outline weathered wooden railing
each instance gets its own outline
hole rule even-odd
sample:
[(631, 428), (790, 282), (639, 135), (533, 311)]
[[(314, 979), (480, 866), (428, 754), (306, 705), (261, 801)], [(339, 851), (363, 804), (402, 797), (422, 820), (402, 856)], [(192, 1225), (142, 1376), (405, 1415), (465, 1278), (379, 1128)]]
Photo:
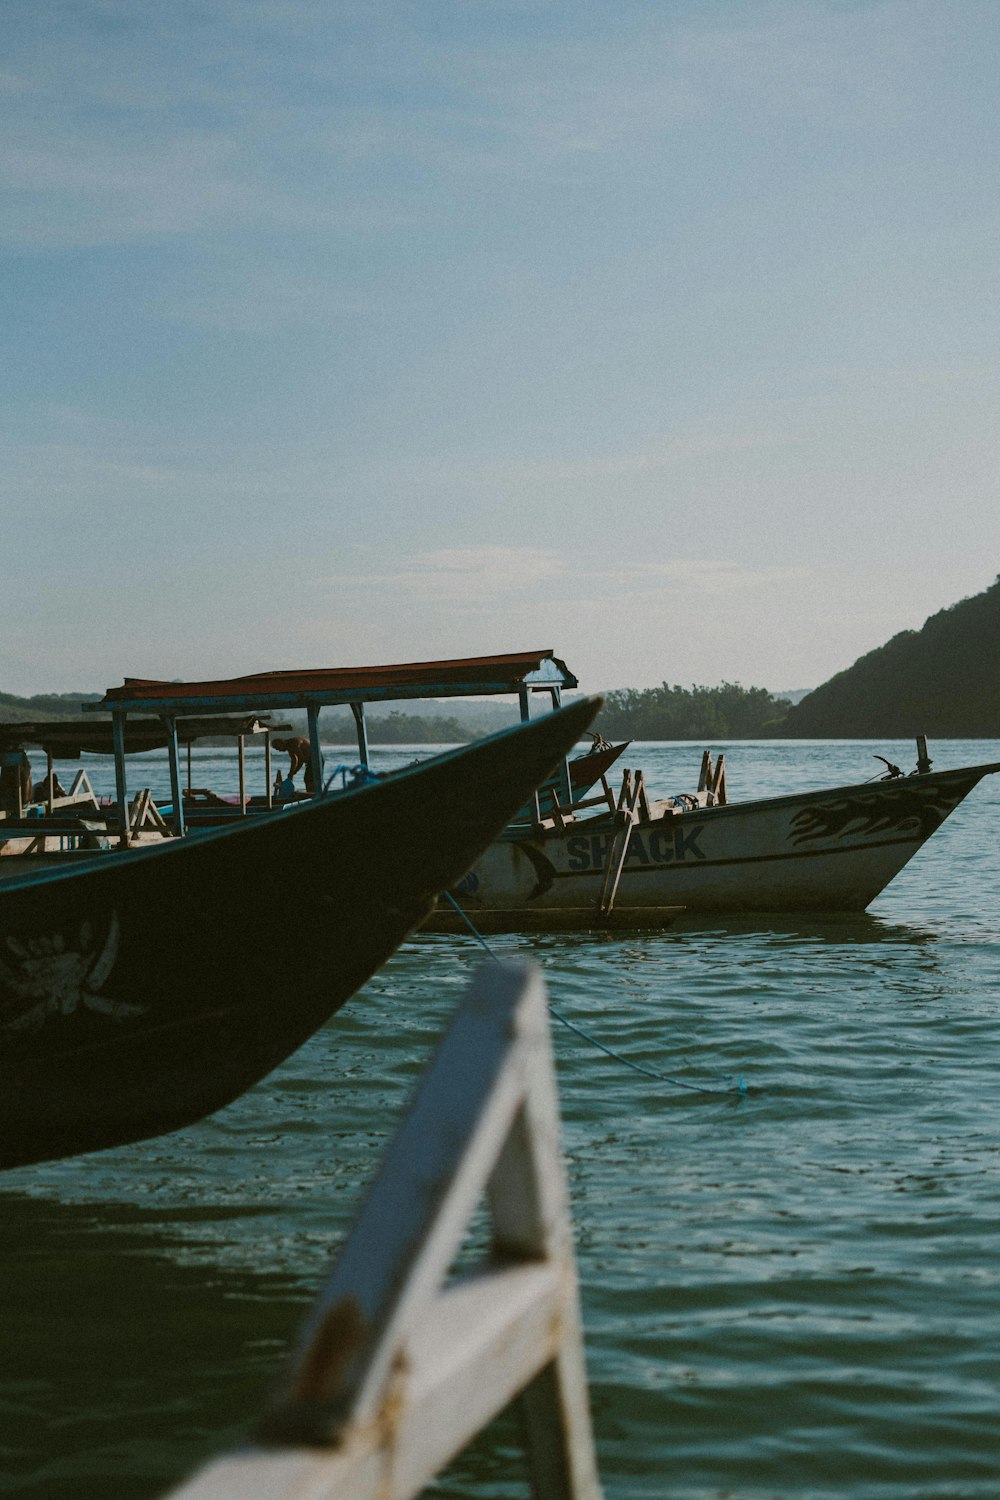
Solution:
[(98, 802), (85, 769), (78, 770), (68, 793), (54, 790), (58, 784), (50, 769), (35, 791), (43, 794), (25, 807), (18, 796), (16, 807), (0, 810), (0, 840), (6, 855), (27, 856), (56, 852), (73, 852), (85, 845), (96, 845), (97, 840), (92, 835), (97, 825), (87, 820), (83, 815), (93, 813), (95, 820), (103, 821)]
[[(537, 970), (494, 962), (481, 970), (450, 1025), (306, 1326), (279, 1391), (256, 1429), (254, 1445), (213, 1462), (177, 1491), (176, 1500), (410, 1500), (501, 1410), (515, 1400), (520, 1406), (534, 1500), (600, 1500), (584, 1368), (578, 1295), (544, 984)], [(458, 1279), (448, 1276), (475, 1210), (485, 1195), (492, 1219), (492, 1243), (481, 1266)]]
[(703, 754), (698, 787), (698, 794), (705, 794), (705, 805), (723, 805), (727, 802), (726, 787), (725, 760), (724, 752), (720, 752), (714, 768), (711, 751), (705, 750)]
[(560, 802), (557, 792), (551, 792), (551, 813), (554, 826), (561, 830), (565, 829), (567, 819), (579, 811), (599, 806), (613, 813), (616, 808), (615, 797), (605, 774), (600, 776), (601, 793), (564, 805)]
[(650, 821), (651, 813), (642, 770), (636, 770), (634, 778), (630, 769), (624, 769), (622, 785), (614, 815), (615, 828), (609, 841), (598, 904), (599, 914), (607, 916), (613, 910), (618, 888), (628, 853), (633, 829), (637, 823)]
[[(98, 801), (85, 769), (79, 769), (76, 773), (68, 793), (54, 790), (58, 784), (50, 755), (47, 765), (47, 770), (35, 791), (34, 802), (44, 803), (47, 813), (70, 807), (92, 805), (96, 810)], [(27, 815), (28, 807), (22, 796), (18, 776), (12, 806), (0, 809), (0, 821), (17, 822)], [(19, 771), (19, 759), (21, 752), (3, 752), (3, 758)]]

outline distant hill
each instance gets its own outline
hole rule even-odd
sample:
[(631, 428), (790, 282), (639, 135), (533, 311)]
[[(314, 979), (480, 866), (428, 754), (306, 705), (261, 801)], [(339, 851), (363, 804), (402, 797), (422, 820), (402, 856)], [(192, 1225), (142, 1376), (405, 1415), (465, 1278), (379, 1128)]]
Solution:
[(776, 700), (783, 700), (792, 704), (797, 704), (813, 690), (812, 688), (796, 688), (798, 689), (774, 691), (771, 696)]
[[(401, 712), (395, 703), (369, 705), (366, 712), (370, 742), (380, 744), (403, 743), (458, 743), (486, 736), (517, 722), (520, 713), (516, 703), (456, 699), (452, 700), (427, 700), (414, 704), (415, 712)], [(98, 701), (104, 694), (93, 692), (35, 695), (26, 697), (0, 692), (0, 724), (33, 721), (47, 722), (80, 718), (82, 703)], [(357, 730), (350, 712), (327, 709), (321, 718), (321, 738), (328, 743), (355, 744)], [(306, 733), (305, 714), (277, 715)]]
[(0, 723), (10, 723), (35, 720), (42, 721), (65, 719), (74, 719), (80, 716), (82, 702), (99, 700), (102, 694), (82, 692), (78, 693), (37, 695), (28, 698), (0, 692)]
[(779, 733), (788, 737), (905, 737), (920, 733), (942, 737), (1000, 737), (1000, 576), (985, 592), (963, 600), (930, 617), (919, 631), (905, 630), (820, 686), (790, 709)]

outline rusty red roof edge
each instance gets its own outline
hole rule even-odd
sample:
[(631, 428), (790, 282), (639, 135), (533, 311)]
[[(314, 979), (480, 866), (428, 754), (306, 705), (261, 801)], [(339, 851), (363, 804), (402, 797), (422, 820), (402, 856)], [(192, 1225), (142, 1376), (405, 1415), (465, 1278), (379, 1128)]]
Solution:
[(547, 659), (553, 660), (567, 676), (567, 686), (576, 686), (576, 679), (550, 650), (481, 657), (362, 667), (272, 671), (228, 679), (194, 682), (180, 682), (126, 677), (121, 687), (107, 689), (103, 702), (196, 698), (336, 691), (357, 692), (369, 687), (378, 690), (405, 687), (460, 685), (469, 688), (481, 683), (484, 692), (515, 688)]

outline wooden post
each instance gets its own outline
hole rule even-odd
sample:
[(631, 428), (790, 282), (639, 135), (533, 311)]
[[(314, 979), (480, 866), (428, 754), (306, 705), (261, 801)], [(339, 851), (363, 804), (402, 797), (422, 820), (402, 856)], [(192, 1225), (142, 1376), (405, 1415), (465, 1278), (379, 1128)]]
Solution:
[(369, 763), (369, 744), (363, 703), (351, 703), (351, 708), (356, 724), (359, 755), (361, 763), (367, 767)]
[(719, 754), (716, 764), (711, 787), (713, 805), (726, 805), (727, 798), (726, 787), (725, 758), (724, 752)]
[(148, 817), (152, 794), (149, 788), (139, 790), (131, 805), (129, 825), (130, 829), (130, 837), (137, 838), (146, 823)]
[[(534, 1500), (600, 1500), (583, 1358), (580, 1314), (545, 991), (540, 974), (523, 965), (490, 964), (480, 971), (434, 1058), (307, 1324), (285, 1379), (257, 1431), (264, 1444), (218, 1459), (173, 1494), (179, 1500), (410, 1500), (503, 1408), (515, 1400), (521, 1409)], [(494, 1226), (490, 1253), (477, 1270), (457, 1278), (449, 1275), (474, 1211), (485, 1194)]]
[(633, 829), (640, 816), (640, 810), (644, 805), (647, 821), (650, 813), (642, 769), (637, 771), (634, 784), (631, 769), (624, 769), (622, 785), (616, 809), (613, 815), (613, 829), (609, 842), (598, 900), (599, 915), (608, 915), (613, 909), (620, 881), (628, 855)]
[[(185, 832), (185, 814), (180, 772), (179, 749), (176, 720), (173, 716), (167, 716), (164, 721), (166, 725), (168, 737), (168, 757), (173, 808), (173, 826), (178, 836), (183, 836)], [(188, 785), (190, 789), (191, 779), (190, 759), (191, 755), (191, 742), (189, 738), (187, 747), (188, 763)]]
[(319, 732), (319, 719), (320, 707), (315, 704), (310, 704), (307, 710), (310, 747), (311, 777), (313, 785), (313, 796), (317, 798), (322, 795), (323, 787), (323, 762)]
[(273, 806), (272, 763), (271, 756), (271, 732), (269, 728), (265, 732), (265, 768), (267, 805), (270, 810)]
[(241, 816), (247, 816), (246, 778), (245, 735), (241, 732), (238, 737), (238, 768), (240, 808)]
[(116, 784), (116, 796), (120, 847), (129, 848), (129, 811), (128, 807), (124, 734), (125, 714), (119, 711), (112, 711), (112, 731)]
[(618, 888), (628, 854), (635, 818), (634, 807), (615, 814), (616, 826), (610, 839), (598, 902), (598, 910), (601, 915), (607, 915), (613, 910)]
[(46, 748), (47, 784), (46, 809), (47, 813), (51, 815), (54, 809), (54, 765), (53, 756), (50, 748)]
[(6, 817), (19, 821), (24, 817), (24, 807), (22, 787), (22, 765), (26, 752), (21, 748), (3, 750), (0, 754), (0, 767), (2, 767), (3, 793), (3, 812)]

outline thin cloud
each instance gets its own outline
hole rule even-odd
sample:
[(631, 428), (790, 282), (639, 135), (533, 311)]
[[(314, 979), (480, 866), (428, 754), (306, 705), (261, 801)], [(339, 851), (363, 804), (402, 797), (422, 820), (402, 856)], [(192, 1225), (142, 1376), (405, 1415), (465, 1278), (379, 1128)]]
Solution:
[(672, 585), (676, 589), (696, 596), (717, 598), (760, 589), (769, 590), (775, 586), (808, 576), (810, 569), (795, 566), (751, 567), (733, 560), (717, 559), (677, 559), (640, 564), (616, 574), (606, 573), (603, 577), (631, 587)]
[(375, 587), (426, 605), (445, 608), (497, 601), (506, 596), (534, 590), (543, 583), (555, 599), (619, 597), (631, 590), (645, 596), (665, 592), (712, 599), (758, 589), (771, 589), (777, 584), (805, 576), (807, 569), (791, 567), (751, 568), (734, 560), (677, 558), (607, 567), (590, 565), (578, 557), (571, 558), (548, 548), (482, 546), (439, 550), (419, 554), (390, 569), (369, 571), (361, 558), (352, 572), (314, 580), (314, 587), (367, 592)]
[[(817, 13), (788, 3), (761, 7), (745, 25), (712, 26), (654, 12), (625, 26), (593, 26), (583, 41), (566, 28), (523, 25), (511, 38), (501, 10), (489, 7), (457, 37), (444, 37), (397, 7), (389, 18), (366, 6), (229, 6), (199, 27), (194, 44), (185, 24), (149, 11), (143, 24), (91, 29), (85, 14), (38, 56), (25, 46), (0, 77), (6, 148), (0, 167), (0, 183), (14, 195), (5, 212), (5, 236), (19, 246), (114, 243), (235, 223), (370, 232), (373, 194), (364, 174), (405, 163), (427, 183), (429, 200), (455, 178), (486, 184), (498, 174), (543, 181), (565, 163), (574, 173), (652, 147), (689, 122), (742, 114), (843, 120), (908, 119), (920, 103), (915, 59), (900, 42), (912, 5)], [(299, 59), (294, 72), (269, 43), (272, 29), (293, 40)], [(946, 25), (928, 5), (919, 5), (924, 44)], [(190, 119), (209, 122), (193, 134)], [(189, 66), (195, 44), (201, 67)]]
[(349, 574), (315, 580), (315, 586), (367, 590), (374, 586), (410, 596), (425, 603), (462, 604), (498, 599), (558, 578), (566, 572), (566, 563), (554, 552), (536, 547), (486, 546), (426, 551), (403, 561), (395, 569), (375, 572), (366, 570), (362, 564)]
[(770, 450), (786, 445), (791, 434), (779, 428), (726, 431), (719, 421), (709, 429), (679, 434), (627, 450), (540, 459), (513, 457), (481, 465), (433, 463), (401, 466), (393, 475), (394, 484), (435, 485), (501, 492), (506, 488), (516, 490), (537, 485), (590, 482), (654, 474), (690, 462), (721, 455)]

